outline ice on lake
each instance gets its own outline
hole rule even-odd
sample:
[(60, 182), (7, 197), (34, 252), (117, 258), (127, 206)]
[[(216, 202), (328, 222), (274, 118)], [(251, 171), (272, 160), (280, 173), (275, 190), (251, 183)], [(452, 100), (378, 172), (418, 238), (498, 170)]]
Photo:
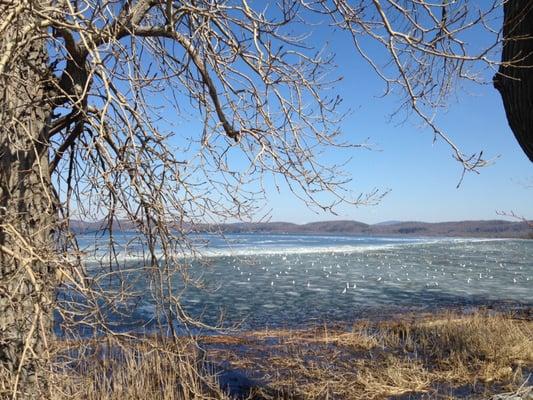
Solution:
[[(300, 324), (320, 320), (350, 320), (370, 314), (386, 313), (396, 309), (413, 310), (510, 302), (529, 306), (533, 305), (533, 241), (510, 240), (430, 238), (384, 238), (316, 235), (284, 235), (241, 234), (228, 235), (224, 240), (207, 234), (199, 237), (204, 245), (200, 250), (201, 262), (191, 261), (193, 265), (189, 272), (191, 279), (199, 278), (206, 288), (184, 287), (178, 275), (173, 283), (180, 294), (180, 299), (186, 311), (208, 323), (217, 323), (222, 312), (227, 325), (244, 320), (247, 327)], [(141, 319), (150, 320), (153, 312), (152, 299), (141, 294), (138, 300), (136, 312)], [(136, 263), (135, 253), (130, 249), (123, 254), (125, 263)], [(135, 284), (140, 293), (146, 292), (141, 279)], [(82, 237), (82, 245), (91, 246), (91, 237)], [(128, 235), (123, 233), (122, 241), (128, 244)], [(93, 250), (92, 257), (103, 255)]]

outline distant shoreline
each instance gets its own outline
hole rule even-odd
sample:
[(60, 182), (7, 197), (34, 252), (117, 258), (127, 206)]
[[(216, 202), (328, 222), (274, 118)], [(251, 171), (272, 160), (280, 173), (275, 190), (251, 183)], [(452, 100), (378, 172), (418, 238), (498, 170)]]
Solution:
[[(422, 222), (396, 222), (372, 224), (366, 224), (361, 222), (345, 220), (346, 221), (327, 221), (299, 224), (284, 222), (210, 224), (201, 224), (194, 226), (184, 226), (183, 229), (192, 233), (257, 234), (339, 235), (354, 236), (391, 237), (436, 237), (459, 238), (488, 238), (511, 239), (533, 239), (533, 227), (526, 222), (516, 222), (501, 220), (485, 220), (438, 222), (434, 223)], [(89, 222), (75, 220), (70, 223), (71, 229), (79, 233), (101, 230), (109, 225), (101, 221)], [(135, 225), (128, 221), (116, 220), (113, 225), (113, 229), (120, 232), (135, 231)]]

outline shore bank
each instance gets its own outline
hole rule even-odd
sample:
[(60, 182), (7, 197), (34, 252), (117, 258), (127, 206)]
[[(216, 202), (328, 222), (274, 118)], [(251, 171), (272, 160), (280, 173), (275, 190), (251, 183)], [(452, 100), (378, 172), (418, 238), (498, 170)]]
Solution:
[(485, 310), (464, 314), (452, 311), (435, 314), (405, 314), (384, 320), (364, 320), (348, 324), (339, 323), (291, 330), (278, 329), (185, 338), (174, 341), (157, 337), (141, 338), (107, 337), (97, 341), (57, 342), (57, 354), (77, 354), (56, 371), (58, 385), (54, 400), (74, 395), (86, 399), (185, 399), (189, 398), (312, 399), (504, 399), (502, 393), (509, 393), (508, 398), (529, 399), (533, 392), (533, 310), (529, 308), (504, 313)]

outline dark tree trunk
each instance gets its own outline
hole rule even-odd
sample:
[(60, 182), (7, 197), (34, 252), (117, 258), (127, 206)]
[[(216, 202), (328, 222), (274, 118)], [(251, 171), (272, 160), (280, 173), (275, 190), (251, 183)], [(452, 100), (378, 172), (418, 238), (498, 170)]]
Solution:
[(46, 336), (51, 332), (53, 295), (56, 283), (55, 272), (50, 261), (53, 255), (54, 199), (51, 190), (48, 152), (47, 123), (52, 109), (46, 99), (47, 54), (44, 41), (33, 31), (23, 37), (24, 17), (12, 23), (0, 38), (0, 54), (4, 52), (10, 43), (19, 43), (32, 38), (9, 59), (0, 80), (0, 398), (11, 398), (16, 389), (16, 399), (46, 398), (46, 377), (41, 373), (47, 359)]
[(515, 136), (526, 155), (533, 163), (533, 2), (529, 0), (507, 0), (504, 5), (504, 13), (502, 63), (494, 79), (494, 85), (501, 94), (509, 124)]

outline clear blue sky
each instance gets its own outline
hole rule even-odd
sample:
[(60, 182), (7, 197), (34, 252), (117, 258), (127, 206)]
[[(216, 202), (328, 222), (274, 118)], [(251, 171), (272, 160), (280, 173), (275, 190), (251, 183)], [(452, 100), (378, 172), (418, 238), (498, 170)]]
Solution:
[[(377, 150), (354, 149), (347, 152), (332, 152), (330, 161), (335, 162), (353, 157), (346, 169), (354, 179), (349, 186), (356, 194), (377, 188), (391, 191), (377, 206), (351, 207), (339, 207), (337, 216), (324, 213), (318, 214), (308, 209), (287, 191), (267, 193), (268, 203), (267, 209), (271, 210), (271, 220), (301, 223), (331, 219), (350, 219), (373, 223), (390, 220), (442, 221), (472, 219), (500, 219), (498, 211), (511, 211), (533, 220), (533, 165), (522, 152), (507, 123), (499, 93), (490, 85), (470, 85), (454, 99), (446, 113), (440, 115), (438, 121), (465, 153), (472, 154), (482, 150), (486, 158), (497, 158), (493, 165), (480, 170), (480, 174), (468, 173), (459, 188), (455, 188), (461, 177), (462, 168), (452, 157), (450, 148), (440, 139), (433, 145), (433, 134), (414, 117), (399, 126), (397, 121), (389, 122), (389, 116), (399, 104), (399, 99), (393, 95), (386, 98), (379, 98), (385, 86), (355, 52), (349, 39), (338, 34), (320, 30), (309, 39), (324, 42), (323, 32), (328, 32), (331, 49), (337, 56), (338, 74), (345, 78), (337, 89), (344, 101), (344, 105), (354, 111), (342, 122), (342, 127), (352, 142), (363, 142), (368, 138)], [(481, 36), (470, 40), (484, 40)]]
[[(462, 167), (452, 158), (450, 148), (440, 139), (433, 145), (433, 134), (414, 117), (399, 126), (397, 121), (390, 122), (389, 116), (397, 107), (400, 100), (396, 97), (378, 98), (383, 93), (384, 85), (354, 51), (350, 42), (339, 35), (332, 37), (331, 49), (336, 53), (339, 73), (345, 78), (338, 89), (346, 104), (354, 111), (343, 123), (343, 129), (356, 143), (368, 138), (380, 151), (352, 150), (353, 161), (346, 167), (353, 177), (351, 187), (355, 192), (367, 191), (373, 188), (390, 189), (390, 193), (376, 206), (341, 208), (338, 216), (315, 214), (284, 193), (271, 195), (272, 220), (285, 220), (299, 223), (327, 219), (354, 219), (369, 223), (391, 220), (412, 220), (435, 221), (502, 218), (497, 211), (512, 211), (533, 220), (533, 165), (522, 152), (507, 123), (500, 95), (491, 85), (469, 85), (450, 101), (450, 108), (437, 119), (465, 153), (472, 154), (482, 150), (487, 158), (499, 157), (491, 166), (481, 169), (480, 174), (468, 173), (459, 188), (455, 188), (461, 177)], [(478, 43), (487, 39), (480, 34), (469, 39)], [(487, 77), (491, 78), (492, 72), (487, 70)]]

